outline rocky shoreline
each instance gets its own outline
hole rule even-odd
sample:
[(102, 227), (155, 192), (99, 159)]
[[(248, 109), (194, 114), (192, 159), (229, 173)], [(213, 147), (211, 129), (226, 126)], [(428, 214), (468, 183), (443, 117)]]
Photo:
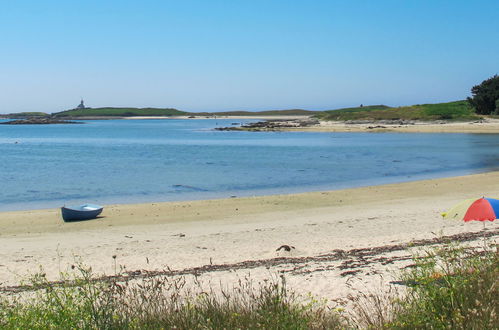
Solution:
[(434, 133), (438, 132), (459, 133), (499, 133), (499, 120), (493, 118), (489, 118), (472, 121), (448, 121), (444, 120), (426, 121), (397, 119), (381, 120), (358, 120), (336, 121), (321, 121), (315, 118), (295, 119), (274, 119), (256, 122), (240, 126), (224, 127), (215, 128), (215, 130), (224, 131), (250, 131), (254, 132), (277, 131), (295, 131), (318, 132), (395, 132)]
[(57, 124), (82, 124), (82, 122), (78, 122), (65, 120), (61, 120), (53, 118), (28, 118), (26, 119), (21, 119), (0, 123), (0, 124), (7, 125), (38, 125)]
[[(318, 127), (320, 124), (320, 120), (313, 118), (309, 118), (305, 119), (282, 119), (261, 121), (240, 126), (214, 128), (215, 130), (224, 131), (269, 131), (296, 128), (303, 128)], [(366, 129), (387, 128), (383, 125), (391, 125), (389, 126), (397, 125), (401, 126), (410, 125), (415, 125), (416, 121), (406, 120), (353, 120), (342, 122), (346, 125), (373, 125), (371, 126), (367, 126)], [(445, 122), (435, 122), (435, 124), (445, 124)]]
[(215, 130), (224, 131), (262, 131), (277, 130), (291, 128), (297, 128), (310, 127), (315, 126), (320, 124), (319, 120), (310, 118), (305, 119), (281, 119), (261, 121), (240, 126), (225, 127), (221, 127), (215, 128)]

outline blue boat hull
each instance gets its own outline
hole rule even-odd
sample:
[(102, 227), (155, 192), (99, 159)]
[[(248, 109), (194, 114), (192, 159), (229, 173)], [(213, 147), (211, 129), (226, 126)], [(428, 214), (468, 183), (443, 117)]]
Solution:
[(102, 212), (103, 208), (98, 206), (91, 207), (87, 204), (75, 208), (69, 207), (61, 207), (61, 211), (64, 221), (76, 221), (94, 219)]

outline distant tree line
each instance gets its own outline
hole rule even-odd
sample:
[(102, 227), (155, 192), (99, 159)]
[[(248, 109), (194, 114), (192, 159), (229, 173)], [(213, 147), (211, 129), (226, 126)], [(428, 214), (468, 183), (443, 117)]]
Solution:
[(467, 98), (468, 102), (474, 107), (477, 114), (487, 115), (492, 114), (499, 115), (499, 75), (494, 75), (494, 76), (484, 81), (480, 84), (472, 87), (471, 92), (473, 96)]

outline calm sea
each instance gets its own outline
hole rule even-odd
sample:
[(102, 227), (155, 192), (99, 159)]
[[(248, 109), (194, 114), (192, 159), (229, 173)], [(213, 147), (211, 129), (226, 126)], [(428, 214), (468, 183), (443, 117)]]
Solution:
[(212, 130), (217, 126), (229, 126), (242, 120), (195, 119), (191, 120), (117, 120), (87, 121), (80, 125), (0, 125), (0, 210), (47, 208), (76, 203), (91, 202), (103, 204), (201, 199), (326, 190), (474, 173), (499, 169), (499, 135), (473, 134), (335, 133), (259, 132), (230, 132)]

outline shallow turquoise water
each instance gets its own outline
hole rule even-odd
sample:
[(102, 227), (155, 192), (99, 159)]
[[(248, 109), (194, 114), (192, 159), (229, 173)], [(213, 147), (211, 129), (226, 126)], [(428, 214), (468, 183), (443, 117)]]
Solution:
[(81, 125), (0, 125), (0, 210), (58, 207), (65, 203), (95, 202), (100, 204), (199, 199), (325, 190), (482, 172), (499, 168), (499, 135), (477, 134), (332, 133), (262, 132), (229, 132), (211, 130), (217, 126), (228, 126), (236, 120), (201, 119), (197, 120), (117, 120), (87, 121)]

